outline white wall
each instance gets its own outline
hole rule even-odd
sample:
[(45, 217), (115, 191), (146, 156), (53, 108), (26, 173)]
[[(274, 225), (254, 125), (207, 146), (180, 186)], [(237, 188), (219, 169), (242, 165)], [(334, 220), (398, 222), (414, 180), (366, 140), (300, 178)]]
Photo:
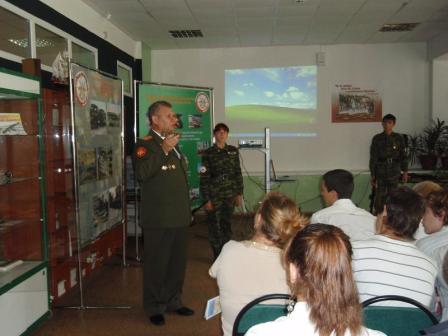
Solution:
[(112, 44), (135, 58), (141, 58), (141, 48), (140, 44), (114, 25), (106, 18), (98, 13), (89, 6), (80, 0), (39, 0), (68, 18), (82, 26), (88, 30)]
[(432, 116), (433, 120), (438, 119), (448, 121), (448, 97), (447, 93), (448, 83), (448, 53), (443, 56), (439, 57), (433, 61), (432, 74), (433, 72), (432, 83)]
[[(335, 168), (346, 168), (354, 170), (364, 170), (368, 168), (369, 148), (372, 136), (381, 131), (381, 123), (365, 123), (335, 124), (331, 123), (330, 88), (335, 81), (357, 84), (361, 82), (378, 83), (378, 87), (382, 89), (383, 114), (394, 113), (398, 119), (396, 131), (413, 134), (420, 130), (427, 124), (429, 117), (429, 66), (426, 55), (426, 45), (422, 43), (402, 44), (346, 45), (322, 46), (257, 47), (243, 48), (170, 50), (153, 50), (151, 60), (151, 80), (156, 82), (213, 87), (215, 91), (215, 122), (225, 121), (224, 110), (224, 69), (311, 65), (315, 64), (315, 55), (318, 50), (326, 53), (326, 65), (318, 68), (318, 111), (317, 126), (318, 136), (314, 138), (272, 139), (272, 157), (279, 172), (317, 172)], [(244, 151), (243, 156), (247, 169), (252, 172), (263, 171), (262, 154)]]

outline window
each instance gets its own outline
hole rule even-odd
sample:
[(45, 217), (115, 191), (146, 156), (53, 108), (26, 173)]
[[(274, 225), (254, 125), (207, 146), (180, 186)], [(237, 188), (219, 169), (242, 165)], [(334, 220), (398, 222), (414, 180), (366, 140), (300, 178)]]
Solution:
[(92, 51), (74, 42), (73, 41), (71, 45), (72, 47), (72, 58), (73, 62), (74, 62), (92, 69), (96, 69), (96, 60), (95, 53)]
[(117, 62), (117, 77), (123, 80), (123, 90), (125, 95), (130, 96), (132, 97), (133, 95), (132, 72), (132, 68), (118, 61)]
[(31, 57), (31, 49), (29, 37), (29, 21), (3, 8), (0, 8), (0, 23), (1, 27), (0, 32), (0, 50), (23, 58), (27, 58)]
[(52, 66), (52, 64), (58, 54), (58, 53), (62, 53), (67, 50), (67, 40), (64, 38), (38, 25), (35, 26), (36, 38), (36, 57), (40, 59), (42, 65)]

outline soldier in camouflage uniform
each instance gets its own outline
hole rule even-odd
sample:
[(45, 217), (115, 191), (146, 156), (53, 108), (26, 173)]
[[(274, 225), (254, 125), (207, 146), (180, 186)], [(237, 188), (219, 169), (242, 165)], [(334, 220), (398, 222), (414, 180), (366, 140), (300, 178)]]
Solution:
[(218, 123), (215, 127), (213, 132), (215, 139), (215, 144), (206, 150), (202, 158), (202, 163), (200, 179), (200, 190), (203, 198), (206, 202), (205, 206), (209, 231), (209, 240), (213, 251), (214, 259), (217, 258), (224, 244), (230, 240), (231, 236), (231, 218), (235, 206), (239, 206), (242, 204), (243, 182), (240, 165), (238, 148), (225, 144), (228, 137), (229, 130), (228, 126), (222, 123)]
[(382, 123), (384, 132), (377, 134), (373, 137), (370, 149), (370, 162), (369, 164), (371, 175), (372, 188), (376, 188), (374, 208), (374, 214), (382, 213), (386, 199), (391, 190), (396, 188), (399, 184), (401, 173), (403, 173), (402, 178), (403, 183), (407, 183), (408, 173), (408, 159), (405, 150), (405, 145), (403, 137), (399, 134), (392, 131), (396, 122), (396, 118), (390, 113), (383, 117)]

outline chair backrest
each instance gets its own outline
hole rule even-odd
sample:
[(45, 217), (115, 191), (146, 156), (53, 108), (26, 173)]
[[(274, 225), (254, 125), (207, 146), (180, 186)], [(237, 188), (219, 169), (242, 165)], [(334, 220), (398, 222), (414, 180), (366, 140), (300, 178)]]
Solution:
[(287, 314), (287, 303), (282, 304), (280, 303), (269, 303), (271, 304), (263, 303), (272, 300), (276, 300), (280, 299), (287, 300), (291, 297), (287, 294), (268, 294), (255, 299), (242, 308), (235, 320), (233, 327), (232, 336), (241, 336), (245, 334), (249, 328), (257, 324), (272, 321), (279, 317)]
[[(393, 295), (386, 295), (372, 298), (363, 302), (364, 325), (369, 328), (381, 331), (390, 336), (420, 336), (419, 331), (430, 326), (439, 323), (434, 316), (428, 309), (418, 302), (412, 299), (406, 297)], [(372, 306), (370, 305), (385, 301), (398, 301), (407, 303), (415, 307)]]

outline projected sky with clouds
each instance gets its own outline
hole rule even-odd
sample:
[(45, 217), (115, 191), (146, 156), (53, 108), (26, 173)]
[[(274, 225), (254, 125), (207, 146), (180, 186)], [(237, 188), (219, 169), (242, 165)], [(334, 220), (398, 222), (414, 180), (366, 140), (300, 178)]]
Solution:
[(293, 66), (291, 67), (244, 69), (237, 69), (225, 70), (225, 101), (226, 119), (231, 125), (236, 133), (262, 132), (265, 127), (270, 127), (277, 134), (285, 134), (295, 136), (309, 136), (315, 135), (311, 126), (315, 123), (316, 113), (317, 95), (316, 78), (317, 66)]
[(271, 68), (226, 70), (226, 106), (242, 105), (246, 104), (257, 105), (267, 105), (285, 107), (300, 109), (316, 109), (316, 66), (303, 66), (301, 67)]

